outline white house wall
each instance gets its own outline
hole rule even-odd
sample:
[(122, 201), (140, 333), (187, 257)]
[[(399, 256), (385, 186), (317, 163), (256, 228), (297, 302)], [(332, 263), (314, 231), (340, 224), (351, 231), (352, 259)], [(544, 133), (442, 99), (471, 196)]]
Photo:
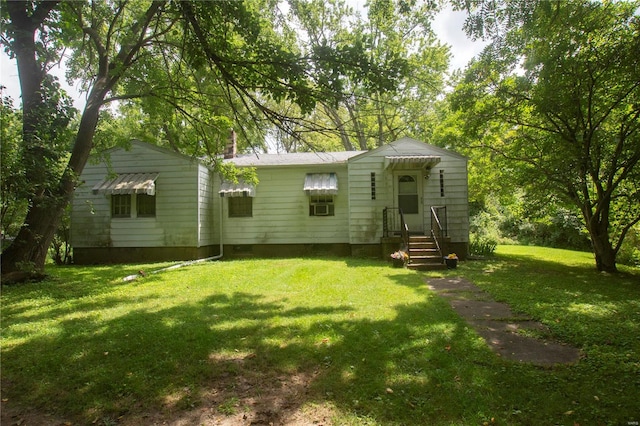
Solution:
[[(457, 159), (443, 156), (441, 162), (433, 168), (427, 181), (424, 190), (426, 203), (425, 214), (425, 223), (430, 225), (431, 217), (430, 207), (446, 206), (446, 210), (448, 234), (453, 242), (469, 242), (468, 198), (466, 161), (461, 161)], [(440, 184), (440, 170), (443, 170), (444, 196), (441, 195)]]
[[(140, 142), (133, 142), (130, 151), (115, 148), (110, 154), (111, 169), (103, 162), (96, 164), (88, 163), (81, 177), (83, 182), (75, 192), (72, 211), (72, 243), (74, 247), (195, 247), (199, 245), (199, 228), (202, 241), (211, 241), (214, 237), (208, 227), (198, 228), (198, 216), (211, 216), (206, 211), (207, 207), (197, 208), (199, 196), (208, 196), (198, 192), (199, 170), (202, 178), (207, 179), (197, 163), (183, 156), (165, 151)], [(110, 195), (92, 193), (93, 186), (102, 181), (110, 172), (115, 174), (154, 172), (160, 173), (156, 181), (156, 218), (111, 218)]]
[(199, 164), (198, 169), (198, 221), (198, 247), (216, 244), (219, 239), (216, 223), (215, 212), (217, 205), (217, 194), (214, 177), (215, 173), (207, 167)]
[[(218, 198), (223, 204), (223, 244), (307, 244), (349, 243), (348, 218), (348, 180), (346, 164), (336, 164), (329, 166), (299, 166), (261, 167), (256, 171), (259, 181), (252, 202), (253, 217), (228, 218), (228, 198)], [(338, 181), (338, 194), (334, 196), (335, 216), (309, 216), (309, 197), (303, 190), (306, 173), (329, 173), (336, 172)]]
[[(378, 244), (383, 234), (383, 211), (385, 207), (392, 206), (393, 177), (384, 171), (384, 157), (374, 156), (365, 156), (358, 160), (349, 163), (350, 221), (349, 234), (350, 244)], [(375, 173), (376, 191), (375, 201), (371, 199), (371, 173)]]
[[(350, 205), (350, 243), (355, 244), (367, 244), (378, 243), (383, 235), (382, 222), (382, 213), (385, 207), (395, 207), (394, 176), (392, 171), (384, 168), (384, 156), (421, 155), (432, 155), (441, 157), (440, 163), (434, 166), (422, 185), (423, 221), (426, 230), (430, 228), (432, 206), (447, 206), (447, 212), (449, 236), (453, 242), (468, 242), (469, 225), (468, 218), (467, 159), (455, 153), (408, 138), (404, 138), (349, 160), (349, 178), (351, 196)], [(371, 200), (371, 172), (376, 173), (376, 200)], [(441, 196), (439, 171), (444, 169), (444, 197)]]

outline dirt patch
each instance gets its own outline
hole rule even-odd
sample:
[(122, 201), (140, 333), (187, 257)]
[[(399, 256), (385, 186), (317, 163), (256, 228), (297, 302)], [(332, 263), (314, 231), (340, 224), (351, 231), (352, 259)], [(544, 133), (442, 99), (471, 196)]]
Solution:
[(469, 281), (461, 278), (428, 279), (428, 287), (449, 301), (451, 307), (473, 327), (476, 331), (499, 356), (510, 360), (544, 366), (552, 366), (558, 364), (568, 364), (577, 362), (580, 357), (580, 351), (572, 346), (546, 339), (536, 338), (522, 334), (523, 331), (531, 331), (540, 334), (549, 334), (546, 326), (523, 315), (513, 313), (510, 307), (506, 304), (494, 301), (488, 294)]
[(329, 426), (334, 413), (331, 404), (325, 403), (312, 404), (309, 387), (320, 372), (316, 371), (287, 374), (260, 375), (243, 359), (227, 360), (234, 365), (235, 371), (217, 380), (203, 385), (196, 390), (186, 388), (165, 396), (160, 406), (143, 408), (133, 405), (124, 412), (117, 414), (105, 414), (87, 415), (82, 418), (64, 418), (32, 408), (12, 406), (11, 401), (3, 400), (0, 418), (0, 424), (8, 426), (26, 425), (53, 426), (85, 424), (104, 426), (108, 425), (129, 426), (149, 425), (186, 426), (196, 425), (207, 426), (266, 426), (270, 425), (303, 426), (313, 425), (322, 426)]

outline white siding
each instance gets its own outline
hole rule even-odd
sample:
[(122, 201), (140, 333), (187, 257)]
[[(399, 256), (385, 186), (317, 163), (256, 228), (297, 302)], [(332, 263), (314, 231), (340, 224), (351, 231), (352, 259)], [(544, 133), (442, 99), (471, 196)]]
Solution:
[[(384, 171), (384, 157), (372, 156), (366, 156), (357, 161), (349, 162), (350, 222), (349, 235), (351, 244), (360, 244), (379, 243), (383, 233), (383, 211), (386, 206), (392, 206), (393, 177), (388, 173)], [(376, 200), (371, 200), (371, 173), (375, 173), (376, 187)]]
[[(392, 207), (396, 205), (394, 198), (394, 173), (384, 167), (384, 157), (396, 155), (435, 155), (441, 158), (440, 163), (434, 166), (422, 185), (423, 221), (427, 231), (430, 226), (432, 206), (446, 206), (449, 234), (453, 242), (468, 242), (469, 225), (468, 220), (468, 203), (466, 158), (452, 152), (408, 138), (404, 138), (349, 160), (350, 206), (350, 243), (355, 244), (365, 244), (378, 243), (383, 235), (382, 213), (385, 207)], [(376, 172), (376, 200), (371, 200), (370, 176), (372, 172)], [(445, 195), (441, 198), (439, 170), (444, 170)]]
[(198, 186), (199, 190), (198, 207), (198, 246), (203, 246), (212, 245), (216, 243), (217, 236), (214, 217), (216, 204), (216, 198), (217, 194), (214, 179), (214, 172), (210, 170), (204, 165), (199, 165), (198, 176), (199, 181)]
[[(76, 247), (194, 247), (199, 245), (198, 222), (199, 213), (207, 217), (207, 211), (200, 212), (197, 207), (199, 195), (198, 188), (199, 164), (186, 157), (144, 143), (133, 141), (131, 150), (115, 149), (111, 151), (108, 161), (110, 169), (104, 161), (97, 164), (88, 163), (81, 177), (82, 184), (75, 192), (72, 208), (72, 244)], [(141, 173), (145, 172), (159, 172), (156, 182), (156, 218), (111, 218), (109, 195), (92, 193), (93, 186), (103, 180), (110, 173)], [(210, 230), (202, 228), (202, 234), (211, 239)]]
[[(289, 244), (330, 243), (348, 243), (348, 180), (346, 163), (333, 165), (289, 167), (261, 167), (256, 172), (259, 180), (252, 203), (253, 217), (228, 218), (228, 198), (219, 198), (223, 204), (223, 244)], [(338, 180), (338, 194), (334, 196), (335, 216), (309, 216), (309, 196), (302, 190), (306, 173), (328, 173), (336, 172)]]

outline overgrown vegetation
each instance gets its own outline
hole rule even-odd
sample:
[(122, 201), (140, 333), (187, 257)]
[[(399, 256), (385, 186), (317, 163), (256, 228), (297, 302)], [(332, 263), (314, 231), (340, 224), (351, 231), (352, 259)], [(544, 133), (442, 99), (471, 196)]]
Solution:
[[(528, 204), (521, 195), (500, 198), (491, 194), (479, 202), (472, 204), (470, 223), (470, 253), (476, 255), (491, 255), (498, 244), (511, 244), (549, 247), (591, 252), (591, 245), (587, 231), (578, 216), (569, 210), (551, 205), (542, 207), (535, 204)], [(624, 266), (640, 266), (640, 225), (630, 230), (618, 254), (617, 261)]]
[[(579, 424), (623, 424), (639, 420), (637, 410), (640, 370), (640, 270), (622, 267), (620, 275), (596, 273), (589, 253), (530, 247), (500, 246), (490, 260), (460, 263), (456, 270), (425, 274), (390, 267), (386, 262), (355, 259), (285, 259), (226, 261), (196, 265), (156, 274), (148, 272), (163, 265), (143, 265), (88, 267), (51, 267), (49, 281), (2, 288), (2, 379), (3, 415), (8, 412), (85, 424), (135, 424), (194, 418), (194, 413), (206, 413), (211, 423), (238, 420), (262, 410), (273, 414), (305, 416), (311, 422), (358, 425)], [(484, 341), (441, 299), (426, 289), (425, 278), (444, 275), (465, 276), (499, 299), (549, 326), (552, 338), (580, 347), (584, 357), (575, 365), (542, 368), (503, 360), (490, 351)], [(147, 276), (127, 283), (122, 278), (143, 269)], [(313, 417), (319, 412), (332, 414), (324, 420)]]

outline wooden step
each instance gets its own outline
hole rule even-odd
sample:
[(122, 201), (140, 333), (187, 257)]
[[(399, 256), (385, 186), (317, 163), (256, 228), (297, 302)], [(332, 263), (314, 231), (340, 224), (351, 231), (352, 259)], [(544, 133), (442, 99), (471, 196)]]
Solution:
[(425, 271), (428, 270), (442, 270), (447, 268), (446, 264), (442, 263), (434, 263), (430, 262), (424, 263), (419, 263), (411, 262), (406, 265), (408, 269)]
[(410, 236), (409, 239), (408, 249), (410, 261), (407, 267), (416, 270), (428, 270), (445, 269), (446, 266), (434, 240), (429, 236)]

